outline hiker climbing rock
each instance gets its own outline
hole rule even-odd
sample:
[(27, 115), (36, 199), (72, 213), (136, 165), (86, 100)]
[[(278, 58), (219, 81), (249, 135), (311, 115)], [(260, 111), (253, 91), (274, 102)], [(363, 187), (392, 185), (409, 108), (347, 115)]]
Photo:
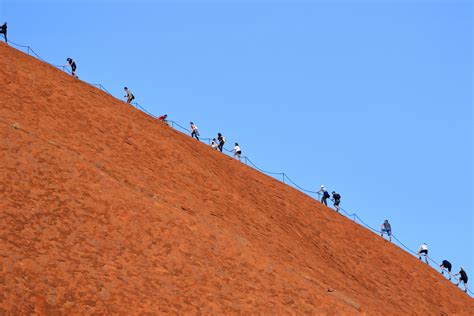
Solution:
[(163, 114), (165, 115), (162, 115), (157, 118), (159, 121), (163, 121), (163, 122), (167, 123), (167, 119), (168, 115), (167, 114)]
[(218, 135), (217, 139), (219, 143), (218, 146), (218, 148), (222, 153), (223, 149), (225, 142), (226, 141), (224, 135), (223, 137), (221, 133), (218, 133)]
[(5, 22), (0, 28), (0, 34), (3, 34), (4, 38), (6, 43), (8, 43), (7, 36), (7, 23)]
[(130, 104), (131, 104), (131, 103), (135, 98), (133, 94), (128, 88), (129, 87), (124, 87), (124, 91), (126, 92), (126, 95), (123, 97), (127, 98), (127, 103)]
[(391, 226), (388, 220), (385, 220), (383, 224), (381, 226), (381, 234), (382, 238), (385, 232), (388, 236), (390, 241), (391, 241), (391, 237), (392, 233)]
[(67, 64), (63, 67), (67, 67), (67, 66), (71, 67), (71, 75), (76, 78), (77, 78), (76, 73), (76, 69), (77, 67), (75, 61), (71, 58), (67, 58)]
[(235, 146), (233, 150), (233, 155), (235, 159), (236, 156), (239, 160), (240, 162), (241, 155), (241, 151), (240, 147), (238, 143), (235, 143)]
[(452, 272), (451, 274), (452, 267), (451, 263), (448, 261), (447, 260), (443, 260), (440, 266), (441, 270), (441, 274), (445, 275), (444, 274), (444, 273), (445, 268), (448, 272), (449, 278), (449, 280), (451, 280)]
[(465, 290), (464, 288), (464, 292), (468, 293), (467, 292), (468, 288), (467, 287), (468, 277), (466, 272), (465, 271), (463, 267), (461, 267), (459, 272), (453, 276), (457, 276), (460, 275), (460, 277), (456, 285), (456, 286), (460, 286), (459, 285), (462, 280)]
[(195, 137), (199, 142), (199, 136), (198, 127), (192, 122), (190, 122), (191, 132), (191, 137)]
[(332, 191), (332, 198), (333, 204), (337, 212), (339, 212), (340, 208), (340, 202), (341, 198), (340, 194), (339, 194), (334, 191)]
[(426, 243), (423, 243), (420, 247), (418, 251), (418, 257), (421, 261), (422, 259), (422, 254), (425, 258), (425, 261), (428, 265), (428, 248)]
[(322, 194), (321, 200), (321, 204), (322, 203), (327, 206), (327, 199), (331, 197), (330, 196), (326, 189), (324, 185), (321, 185), (320, 190), (317, 192)]
[(218, 144), (216, 138), (213, 138), (210, 145), (212, 149), (217, 150), (218, 150)]

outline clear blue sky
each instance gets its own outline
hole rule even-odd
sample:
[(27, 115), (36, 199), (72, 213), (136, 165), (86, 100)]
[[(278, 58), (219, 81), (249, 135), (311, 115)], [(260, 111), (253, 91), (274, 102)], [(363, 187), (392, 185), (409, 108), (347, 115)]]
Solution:
[(357, 213), (369, 223), (378, 227), (386, 217), (391, 221), (395, 234), (414, 250), (426, 240), (434, 259), (449, 259), (457, 270), (462, 264), (474, 279), (473, 246), (473, 91), (473, 6), (471, 1), (217, 1), (74, 1), (16, 1), (4, 0), (0, 2), (0, 21), (8, 21), (11, 41), (29, 45), (52, 63), (64, 64), (67, 56), (77, 60), (79, 78), (91, 82), (100, 82), (119, 98), (123, 96), (122, 86), (129, 86), (139, 102), (155, 114), (169, 113), (171, 119), (186, 124), (192, 119), (199, 127), (202, 135), (209, 136), (222, 132), (230, 142), (239, 141), (244, 153), (264, 169), (285, 172), (303, 187), (313, 190), (322, 184), (341, 193), (344, 207)]

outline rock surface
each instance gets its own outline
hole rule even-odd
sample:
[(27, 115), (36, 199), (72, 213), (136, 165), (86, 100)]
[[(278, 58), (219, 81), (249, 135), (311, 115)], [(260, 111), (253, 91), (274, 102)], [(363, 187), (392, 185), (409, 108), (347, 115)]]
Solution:
[(463, 315), (474, 315), (474, 301), (434, 270), (400, 249), (301, 193), (180, 133), (93, 87), (1, 43), (0, 48), (0, 136), (0, 314), (86, 314), (191, 313), (214, 314), (247, 313), (276, 314)]

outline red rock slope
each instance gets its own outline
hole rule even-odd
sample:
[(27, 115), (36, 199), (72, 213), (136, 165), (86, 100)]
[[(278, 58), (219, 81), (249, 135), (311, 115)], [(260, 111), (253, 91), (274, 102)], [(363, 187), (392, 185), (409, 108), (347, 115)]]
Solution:
[(106, 313), (135, 314), (146, 312), (225, 314), (232, 313), (278, 313), (403, 315), (422, 314), (474, 314), (473, 300), (432, 270), (408, 254), (295, 190), (199, 143), (98, 90), (14, 49), (0, 44), (0, 134), (0, 314), (77, 314)]

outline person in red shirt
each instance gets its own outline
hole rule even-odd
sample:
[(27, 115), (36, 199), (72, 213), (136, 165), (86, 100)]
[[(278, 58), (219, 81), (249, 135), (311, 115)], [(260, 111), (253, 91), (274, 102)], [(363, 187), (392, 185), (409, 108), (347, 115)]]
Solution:
[(158, 120), (165, 122), (167, 122), (166, 118), (167, 120), (167, 114), (165, 114), (160, 116), (159, 115)]

